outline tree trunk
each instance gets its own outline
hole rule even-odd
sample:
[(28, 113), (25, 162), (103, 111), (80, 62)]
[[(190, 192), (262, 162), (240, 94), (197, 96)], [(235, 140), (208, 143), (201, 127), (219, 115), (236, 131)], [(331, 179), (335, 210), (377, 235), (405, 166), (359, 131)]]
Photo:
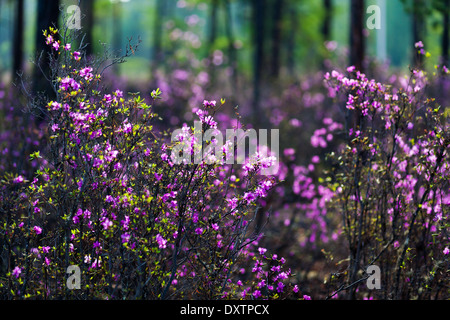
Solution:
[(33, 90), (35, 93), (44, 92), (49, 99), (53, 99), (56, 95), (50, 82), (43, 79), (42, 71), (46, 77), (51, 80), (51, 71), (49, 65), (48, 55), (51, 49), (45, 42), (45, 39), (42, 32), (52, 26), (57, 27), (59, 15), (59, 0), (51, 1), (43, 0), (39, 0), (37, 6), (38, 13), (37, 16), (37, 22), (35, 38), (35, 46), (38, 57), (41, 57), (40, 61), (37, 61), (40, 65), (42, 69), (35, 67), (33, 77)]
[(278, 0), (273, 3), (272, 32), (271, 68), (271, 77), (278, 78), (280, 70), (280, 55), (282, 36), (282, 25), (283, 21), (282, 18), (283, 16), (284, 0)]
[(425, 28), (426, 27), (425, 22), (425, 16), (423, 11), (425, 6), (422, 0), (413, 0), (412, 17), (412, 25), (413, 45), (412, 47), (414, 51), (413, 58), (413, 65), (417, 67), (423, 65), (423, 55), (417, 53), (417, 48), (415, 48), (414, 44), (420, 41), (424, 42)]
[(287, 66), (290, 77), (294, 77), (296, 64), (295, 63), (296, 36), (299, 26), (299, 22), (297, 14), (296, 3), (289, 3), (289, 13), (290, 33), (288, 38), (287, 36), (287, 58), (286, 56), (287, 62)]
[(218, 0), (212, 0), (210, 5), (210, 9), (209, 34), (208, 45), (209, 67), (209, 74), (210, 80), (207, 88), (213, 88), (215, 84), (216, 78), (215, 70), (215, 66), (213, 62), (214, 50), (214, 46), (217, 36), (217, 24)]
[(237, 63), (237, 59), (236, 50), (234, 44), (233, 23), (231, 10), (230, 5), (230, 0), (224, 0), (225, 12), (225, 29), (226, 35), (228, 39), (228, 53), (229, 63), (231, 70), (231, 75), (230, 79), (233, 92), (235, 95), (237, 92), (238, 86)]
[(322, 24), (322, 29), (321, 29), (324, 41), (328, 41), (331, 39), (331, 35), (332, 15), (332, 9), (333, 11), (332, 4), (332, 0), (323, 0), (323, 4), (325, 13), (324, 16)]
[(351, 9), (350, 44), (350, 65), (355, 66), (357, 70), (363, 72), (363, 65), (365, 45), (363, 30), (364, 26), (363, 25), (364, 12), (365, 8), (364, 4), (364, 0), (351, 0)]
[(443, 15), (443, 32), (441, 41), (442, 57), (442, 65), (449, 67), (449, 39), (450, 19), (449, 14), (450, 16), (450, 0), (445, 0)]
[(86, 56), (92, 55), (94, 51), (93, 42), (93, 36), (94, 14), (94, 6), (95, 0), (85, 0), (80, 2), (81, 11), (84, 16), (84, 20), (82, 22), (82, 29), (85, 34), (84, 42), (86, 45), (85, 50)]
[(13, 54), (13, 79), (17, 73), (21, 72), (22, 68), (23, 56), (23, 46), (24, 24), (24, 0), (18, 0), (16, 3), (16, 14), (14, 23), (15, 23), (14, 31)]
[(252, 115), (253, 123), (255, 126), (260, 123), (261, 118), (260, 109), (260, 92), (262, 80), (263, 73), (262, 72), (264, 60), (264, 42), (265, 0), (252, 0), (253, 12), (253, 29), (254, 37), (253, 41), (255, 46), (254, 53), (253, 78), (253, 94)]

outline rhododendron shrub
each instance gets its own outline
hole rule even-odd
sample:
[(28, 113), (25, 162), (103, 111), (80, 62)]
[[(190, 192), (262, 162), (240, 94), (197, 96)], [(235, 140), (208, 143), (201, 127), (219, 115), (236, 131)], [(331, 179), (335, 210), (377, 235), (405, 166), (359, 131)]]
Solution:
[[(120, 89), (109, 92), (101, 89), (101, 77), (70, 44), (56, 39), (57, 29), (50, 29), (44, 33), (47, 45), (52, 47), (53, 84), (57, 98), (37, 107), (45, 116), (46, 145), (30, 155), (29, 160), (38, 164), (35, 174), (28, 179), (20, 175), (3, 174), (0, 182), (2, 255), (4, 263), (0, 292), (1, 298), (41, 298), (45, 299), (74, 298), (126, 299), (223, 298), (282, 298), (290, 295), (301, 297), (298, 287), (292, 287), (289, 281), (292, 275), (283, 258), (256, 247), (261, 232), (254, 225), (258, 212), (257, 201), (266, 196), (277, 182), (274, 177), (259, 174), (261, 170), (270, 165), (270, 160), (249, 158), (243, 166), (225, 164), (224, 159), (206, 157), (198, 164), (175, 163), (173, 150), (183, 141), (169, 141), (170, 133), (156, 131), (154, 125), (158, 118), (151, 106), (136, 93), (127, 98)], [(214, 128), (215, 103), (206, 101), (200, 108), (202, 131)], [(71, 289), (66, 282), (69, 276), (66, 271), (72, 265), (80, 267), (80, 289)], [(162, 93), (158, 88), (150, 94), (156, 101)], [(203, 141), (205, 147), (214, 141)], [(199, 150), (192, 148), (192, 157)]]
[(326, 172), (329, 182), (328, 187), (336, 192), (329, 203), (329, 210), (341, 214), (343, 236), (347, 242), (349, 255), (348, 265), (343, 276), (332, 280), (341, 283), (335, 293), (347, 288), (348, 297), (354, 298), (362, 278), (368, 266), (374, 264), (380, 266), (382, 289), (370, 292), (374, 297), (387, 299), (412, 298), (436, 298), (448, 296), (448, 288), (444, 289), (448, 280), (448, 255), (445, 251), (449, 244), (449, 226), (448, 218), (450, 201), (449, 116), (426, 93), (427, 78), (424, 71), (412, 70), (409, 82), (400, 87), (385, 85), (367, 78), (363, 73), (350, 68), (344, 73), (334, 71), (325, 75), (329, 88), (348, 97), (342, 111), (357, 121), (347, 121), (345, 141), (340, 148), (327, 156), (332, 167)]

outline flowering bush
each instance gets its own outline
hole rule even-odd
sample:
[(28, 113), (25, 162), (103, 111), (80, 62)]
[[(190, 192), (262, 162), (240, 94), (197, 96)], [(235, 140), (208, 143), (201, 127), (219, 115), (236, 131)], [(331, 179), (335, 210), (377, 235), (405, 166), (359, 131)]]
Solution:
[[(248, 157), (242, 166), (225, 163), (234, 141), (224, 141), (222, 154), (217, 153), (219, 141), (206, 133), (241, 124), (223, 112), (225, 101), (204, 100), (203, 93), (208, 81), (205, 71), (193, 76), (180, 68), (169, 82), (159, 78), (164, 94), (157, 88), (149, 94), (152, 106), (140, 93), (127, 95), (121, 90), (106, 90), (101, 60), (86, 60), (82, 49), (75, 49), (70, 36), (51, 28), (44, 33), (46, 43), (51, 49), (50, 64), (55, 98), (44, 100), (28, 99), (32, 112), (46, 120), (36, 124), (9, 107), (14, 99), (0, 100), (0, 111), (6, 122), (1, 124), (0, 158), (0, 298), (7, 299), (308, 299), (311, 291), (324, 298), (398, 299), (403, 298), (448, 298), (449, 221), (449, 113), (432, 98), (432, 79), (424, 70), (413, 69), (409, 78), (391, 77), (385, 84), (369, 78), (353, 67), (339, 71), (310, 75), (298, 87), (293, 85), (264, 102), (262, 108), (273, 127), (280, 127), (282, 151), (277, 175), (266, 176), (259, 174), (275, 160), (269, 156)], [(367, 267), (374, 264), (381, 269), (381, 290), (368, 290), (364, 284), (368, 278)], [(80, 289), (70, 289), (67, 284), (69, 266), (80, 267)], [(446, 77), (449, 69), (437, 66), (439, 76)], [(168, 123), (161, 124), (156, 110), (161, 110)], [(181, 125), (178, 131), (161, 130), (169, 125)], [(160, 102), (167, 89), (172, 88), (171, 97)], [(419, 54), (427, 54), (419, 43)], [(196, 139), (200, 130), (204, 140)]]
[[(448, 148), (450, 141), (448, 116), (425, 95), (427, 80), (425, 72), (420, 70), (412, 70), (408, 85), (398, 88), (384, 85), (368, 78), (353, 68), (348, 68), (346, 74), (334, 71), (325, 75), (329, 87), (348, 96), (344, 112), (351, 115), (352, 109), (358, 117), (355, 125), (346, 127), (345, 140), (337, 152), (330, 153), (331, 168), (328, 172), (329, 188), (336, 192), (330, 204), (332, 210), (341, 214), (342, 220), (342, 229), (347, 242), (349, 253), (348, 268), (345, 273), (346, 284), (351, 285), (359, 279), (358, 274), (372, 264), (380, 265), (382, 272), (383, 291), (373, 293), (380, 298), (423, 298), (438, 297), (441, 288), (447, 280), (449, 235), (448, 209), (450, 204), (449, 183), (449, 157)], [(356, 285), (349, 290), (349, 297), (355, 297)]]
[[(196, 164), (174, 163), (172, 151), (180, 142), (167, 142), (168, 133), (158, 133), (154, 128), (157, 117), (150, 106), (137, 94), (127, 99), (119, 89), (108, 93), (99, 90), (101, 77), (69, 43), (55, 39), (58, 31), (51, 28), (44, 33), (47, 44), (53, 48), (51, 61), (55, 76), (53, 82), (57, 95), (56, 101), (48, 101), (43, 112), (46, 118), (45, 147), (30, 154), (30, 160), (39, 164), (29, 180), (20, 175), (3, 174), (0, 186), (2, 257), (4, 264), (0, 294), (2, 298), (39, 298), (48, 299), (71, 298), (129, 299), (208, 298), (280, 298), (292, 294), (299, 296), (299, 287), (290, 287), (291, 272), (283, 267), (285, 260), (274, 255), (266, 256), (266, 249), (253, 246), (260, 235), (253, 225), (258, 211), (257, 200), (266, 196), (276, 182), (273, 178), (257, 175), (267, 162), (247, 162), (240, 171), (234, 166), (204, 159)], [(215, 103), (206, 101), (199, 113), (203, 132), (214, 126)], [(66, 286), (67, 268), (76, 264), (81, 270), (81, 290), (71, 290)], [(254, 271), (245, 270), (245, 263), (252, 258), (256, 261)], [(150, 95), (156, 101), (161, 94), (158, 88)]]

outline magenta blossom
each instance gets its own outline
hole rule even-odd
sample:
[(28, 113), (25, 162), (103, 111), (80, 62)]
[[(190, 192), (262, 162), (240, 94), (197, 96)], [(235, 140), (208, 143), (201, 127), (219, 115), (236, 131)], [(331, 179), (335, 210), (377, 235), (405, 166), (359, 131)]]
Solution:
[(20, 267), (16, 266), (13, 270), (12, 274), (17, 278), (19, 278), (20, 275), (22, 271)]
[(34, 226), (33, 228), (34, 232), (38, 235), (42, 233), (42, 228), (38, 226)]

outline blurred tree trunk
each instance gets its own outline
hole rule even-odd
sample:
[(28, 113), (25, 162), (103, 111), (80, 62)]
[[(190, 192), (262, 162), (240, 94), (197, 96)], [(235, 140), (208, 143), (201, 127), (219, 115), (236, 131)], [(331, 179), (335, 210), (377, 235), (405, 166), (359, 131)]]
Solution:
[[(122, 55), (122, 38), (123, 40), (122, 31), (122, 4), (119, 0), (118, 2), (112, 3), (113, 9), (112, 7), (113, 13), (113, 37), (112, 41), (114, 50), (118, 51), (118, 55)], [(117, 63), (113, 65), (113, 69), (116, 74), (120, 74), (120, 63)]]
[(24, 24), (24, 0), (18, 0), (16, 3), (16, 9), (14, 33), (13, 50), (13, 77), (15, 77), (17, 73), (21, 72), (22, 68), (23, 58), (23, 46)]
[(80, 9), (84, 16), (84, 20), (82, 20), (82, 27), (85, 34), (84, 42), (86, 45), (85, 50), (86, 56), (92, 55), (94, 51), (93, 38), (94, 13), (94, 6), (95, 0), (82, 0), (80, 3), (81, 8)]
[(280, 53), (282, 46), (281, 44), (282, 40), (282, 29), (283, 19), (284, 0), (277, 0), (273, 2), (272, 29), (272, 42), (271, 55), (270, 74), (272, 78), (278, 78), (280, 70)]
[[(321, 30), (322, 34), (322, 38), (324, 43), (331, 40), (331, 29), (332, 23), (333, 7), (332, 0), (323, 0), (324, 13)], [(322, 62), (322, 69), (324, 70), (327, 68), (326, 63), (327, 58), (328, 60), (329, 54), (328, 50), (327, 49)]]
[(449, 50), (450, 24), (450, 0), (444, 0), (443, 11), (442, 10), (443, 18), (443, 32), (441, 42), (441, 48), (442, 64), (448, 67), (449, 67)]
[(365, 52), (365, 44), (363, 32), (364, 27), (363, 22), (365, 9), (364, 0), (351, 0), (351, 7), (350, 18), (351, 22), (350, 29), (350, 65), (355, 66), (357, 70), (363, 72), (363, 63)]
[(423, 61), (423, 55), (417, 54), (417, 50), (414, 45), (416, 43), (420, 41), (424, 42), (425, 29), (426, 25), (425, 20), (425, 3), (421, 0), (413, 0), (412, 11), (412, 27), (413, 45), (412, 47), (414, 51), (413, 58), (413, 65), (417, 66), (422, 65)]
[(287, 65), (288, 71), (292, 78), (295, 74), (295, 59), (296, 39), (296, 35), (299, 27), (296, 4), (295, 2), (288, 3), (289, 12), (289, 16), (288, 16), (290, 28), (289, 31), (289, 37), (287, 37), (287, 58), (286, 56), (287, 61)]
[(256, 126), (259, 123), (261, 123), (260, 100), (260, 93), (262, 81), (263, 73), (262, 73), (264, 61), (264, 45), (265, 11), (265, 7), (266, 3), (265, 0), (252, 0), (253, 22), (253, 41), (254, 45), (253, 76), (253, 92), (252, 115), (253, 124)]
[(165, 0), (157, 0), (157, 6), (155, 12), (154, 22), (153, 29), (153, 48), (152, 69), (155, 70), (160, 64), (163, 60), (163, 49), (162, 45), (163, 25), (163, 20), (165, 16)]
[(332, 12), (333, 8), (332, 4), (332, 0), (323, 0), (323, 2), (324, 12), (325, 12), (322, 24), (322, 29), (321, 29), (324, 41), (329, 41), (331, 38), (331, 34), (332, 16)]
[(208, 53), (209, 63), (209, 75), (210, 79), (208, 87), (213, 88), (215, 84), (216, 77), (215, 70), (215, 66), (213, 62), (214, 50), (214, 46), (217, 36), (217, 24), (218, 0), (211, 0), (210, 8), (209, 25)]
[(41, 60), (36, 62), (40, 64), (42, 72), (39, 67), (34, 67), (33, 82), (33, 90), (35, 93), (44, 92), (49, 99), (53, 99), (56, 95), (51, 84), (48, 80), (43, 79), (43, 73), (49, 80), (51, 76), (51, 71), (49, 65), (48, 55), (51, 49), (45, 42), (45, 39), (42, 33), (51, 26), (58, 27), (59, 9), (59, 0), (51, 1), (43, 0), (39, 0), (37, 4), (37, 20), (35, 39), (35, 46), (38, 57)]
[(229, 0), (224, 0), (225, 12), (225, 29), (226, 35), (228, 39), (228, 53), (229, 63), (231, 70), (231, 75), (230, 79), (231, 83), (231, 87), (233, 91), (233, 95), (237, 93), (238, 85), (237, 62), (237, 57), (234, 40), (233, 27), (233, 22), (231, 8)]
[[(351, 9), (350, 43), (350, 64), (356, 67), (360, 72), (364, 72), (363, 67), (364, 54), (365, 44), (363, 32), (364, 24), (363, 26), (363, 21), (365, 9), (364, 0), (351, 0)], [(349, 284), (353, 283), (356, 279), (360, 263), (360, 249), (355, 247), (350, 248)], [(357, 128), (360, 123), (361, 115), (359, 111), (353, 110), (351, 112), (347, 108), (346, 113), (346, 127), (347, 133), (349, 128)], [(349, 288), (348, 295), (349, 299), (354, 300), (356, 287)]]

